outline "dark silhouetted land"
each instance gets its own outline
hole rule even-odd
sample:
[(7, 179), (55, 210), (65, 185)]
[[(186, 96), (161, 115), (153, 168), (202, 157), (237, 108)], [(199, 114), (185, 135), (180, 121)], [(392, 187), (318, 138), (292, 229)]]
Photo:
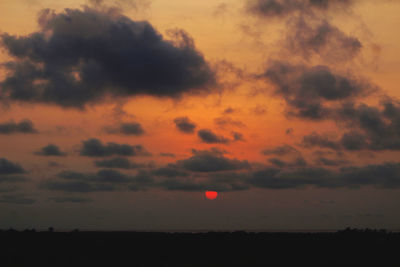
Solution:
[(59, 267), (68, 266), (136, 266), (183, 266), (187, 267), (210, 266), (333, 266), (400, 266), (400, 234), (388, 232), (381, 230), (365, 230), (348, 229), (332, 233), (258, 233), (236, 232), (185, 233), (137, 232), (83, 232), (79, 231), (65, 232), (57, 232), (53, 231), (37, 232), (33, 230), (28, 230), (20, 232), (11, 230), (0, 231), (0, 266), (6, 267), (45, 266)]

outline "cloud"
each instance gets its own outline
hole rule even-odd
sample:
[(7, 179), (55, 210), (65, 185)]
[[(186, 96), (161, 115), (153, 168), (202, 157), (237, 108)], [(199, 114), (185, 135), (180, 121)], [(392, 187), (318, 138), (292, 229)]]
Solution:
[(301, 13), (317, 13), (325, 11), (333, 8), (348, 7), (354, 2), (351, 0), (248, 0), (246, 3), (246, 9), (248, 13), (254, 14), (260, 17), (267, 18), (282, 18), (295, 15)]
[(25, 170), (19, 164), (11, 162), (4, 158), (0, 158), (0, 175), (20, 174), (26, 173), (25, 172)]
[(174, 122), (178, 130), (184, 133), (189, 133), (187, 134), (193, 133), (196, 127), (197, 127), (195, 123), (191, 121), (188, 117), (179, 117), (174, 119)]
[(214, 119), (214, 123), (218, 126), (222, 128), (225, 128), (227, 126), (233, 126), (241, 128), (241, 127), (245, 127), (245, 124), (238, 120), (234, 120), (229, 117), (219, 117)]
[(69, 171), (65, 171), (58, 174), (57, 176), (61, 178), (69, 180), (84, 181), (96, 182), (109, 183), (128, 183), (132, 181), (132, 178), (118, 171), (114, 170), (104, 169), (105, 170), (101, 170), (94, 174), (88, 173), (84, 173)]
[(214, 151), (193, 151), (194, 155), (187, 159), (177, 161), (176, 165), (188, 171), (199, 172), (212, 172), (225, 171), (236, 170), (249, 169), (250, 165), (248, 161), (242, 161), (235, 159), (230, 159), (225, 157), (219, 153), (217, 153)]
[(84, 108), (87, 103), (95, 103), (109, 96), (122, 97), (142, 95), (149, 95), (159, 97), (179, 97), (185, 93), (207, 93), (216, 83), (215, 75), (202, 55), (195, 47), (193, 39), (183, 30), (174, 30), (169, 32), (172, 41), (165, 40), (161, 34), (157, 32), (151, 24), (145, 21), (134, 21), (114, 10), (102, 10), (86, 7), (82, 9), (66, 9), (60, 13), (47, 9), (40, 11), (38, 22), (40, 30), (24, 36), (16, 36), (5, 33), (0, 36), (0, 44), (15, 60), (3, 64), (9, 74), (0, 84), (0, 99), (23, 102), (55, 104), (64, 107)]
[(29, 180), (26, 177), (13, 175), (0, 175), (0, 183), (14, 183), (25, 182)]
[(299, 151), (295, 148), (289, 145), (285, 144), (286, 145), (271, 148), (263, 150), (262, 153), (262, 154), (267, 155), (274, 155), (283, 156), (293, 154), (299, 154)]
[(363, 80), (334, 73), (328, 66), (319, 66), (309, 67), (305, 65), (295, 65), (285, 62), (276, 61), (271, 63), (264, 73), (261, 77), (270, 81), (275, 88), (275, 95), (283, 97), (287, 105), (287, 115), (313, 120), (330, 119), (334, 114), (336, 105), (362, 97), (369, 95), (377, 90), (375, 86)]
[(379, 107), (370, 106), (362, 103), (357, 105), (351, 102), (343, 105), (332, 110), (332, 120), (335, 120), (345, 131), (340, 138), (334, 138), (325, 134), (313, 133), (303, 137), (302, 145), (308, 148), (316, 147), (327, 148), (337, 150), (346, 150), (350, 151), (365, 150), (379, 151), (384, 150), (400, 150), (400, 102), (386, 97), (382, 102)]
[(185, 177), (189, 176), (189, 173), (185, 170), (180, 169), (178, 166), (172, 164), (168, 164), (170, 165), (156, 169), (151, 173), (156, 176), (157, 176), (173, 178), (180, 177)]
[(349, 161), (342, 159), (331, 159), (324, 157), (320, 157), (315, 160), (316, 165), (317, 164), (320, 165), (329, 166), (333, 167), (346, 165), (350, 163)]
[(28, 198), (23, 196), (13, 195), (2, 195), (4, 196), (0, 196), (0, 203), (11, 204), (27, 205), (34, 204), (36, 201), (36, 199)]
[(302, 142), (302, 146), (309, 148), (316, 147), (333, 149), (334, 150), (339, 150), (341, 147), (339, 142), (335, 140), (334, 140), (328, 135), (321, 135), (315, 132), (314, 132), (309, 135), (304, 136)]
[(162, 152), (161, 151), (160, 156), (164, 157), (168, 157), (173, 158), (175, 157), (175, 154), (173, 153), (168, 153)]
[(57, 203), (85, 203), (92, 202), (92, 200), (88, 198), (76, 197), (53, 197), (48, 199), (51, 201), (53, 201)]
[(360, 52), (362, 48), (362, 44), (358, 38), (348, 35), (332, 24), (326, 19), (306, 17), (302, 16), (297, 18), (293, 18), (288, 21), (286, 27), (286, 35), (283, 41), (284, 45), (290, 54), (297, 55), (301, 55), (306, 60), (310, 60), (312, 56), (317, 55), (322, 59), (328, 62), (342, 62), (350, 60), (357, 56)]
[(93, 192), (103, 192), (118, 191), (126, 189), (127, 187), (144, 188), (153, 182), (152, 177), (143, 172), (140, 172), (136, 175), (128, 175), (115, 170), (106, 169), (93, 173), (86, 173), (71, 171), (64, 171), (58, 174), (57, 175), (57, 179), (47, 180), (39, 184), (39, 188), (53, 191), (76, 192), (88, 193)]
[(141, 124), (136, 122), (131, 122), (127, 123), (122, 123), (117, 127), (108, 126), (104, 128), (105, 131), (110, 134), (118, 134), (127, 135), (140, 136), (144, 134), (145, 132)]
[(239, 109), (234, 108), (230, 107), (229, 107), (225, 109), (222, 114), (225, 115), (227, 115), (239, 112)]
[(232, 133), (231, 131), (232, 136), (234, 141), (245, 141), (245, 140), (242, 133), (233, 131)]
[(115, 158), (102, 160), (100, 161), (95, 161), (94, 163), (96, 167), (109, 168), (132, 169), (134, 169), (138, 168), (143, 167), (143, 165), (132, 162), (125, 158), (117, 157)]
[(136, 145), (134, 146), (126, 144), (119, 144), (111, 142), (107, 143), (108, 144), (103, 145), (101, 141), (97, 139), (89, 139), (82, 142), (82, 146), (80, 151), (80, 155), (84, 156), (93, 157), (102, 157), (115, 156), (113, 155), (120, 156), (149, 156), (150, 154), (146, 151), (144, 147), (140, 145)]
[(32, 121), (25, 119), (27, 120), (23, 120), (18, 123), (12, 121), (0, 123), (0, 134), (5, 134), (7, 135), (20, 133), (25, 134), (33, 134), (38, 132), (34, 127)]
[(307, 162), (306, 161), (303, 157), (299, 156), (298, 156), (291, 162), (287, 162), (282, 160), (278, 158), (272, 158), (268, 159), (269, 162), (274, 165), (281, 168), (288, 167), (303, 167), (307, 166)]
[(375, 165), (368, 165), (361, 167), (348, 167), (339, 169), (338, 171), (321, 168), (302, 168), (289, 171), (280, 169), (270, 168), (254, 172), (248, 181), (252, 186), (271, 189), (280, 189), (301, 188), (311, 186), (325, 188), (357, 188), (365, 186), (371, 186), (379, 188), (400, 188), (400, 163), (390, 163)]
[(52, 191), (75, 192), (85, 193), (94, 192), (106, 192), (115, 191), (116, 189), (114, 185), (106, 184), (93, 184), (89, 182), (77, 181), (66, 181), (68, 182), (61, 181), (57, 181), (49, 180), (43, 182), (39, 184), (39, 188), (48, 190)]
[(44, 147), (39, 151), (35, 152), (36, 155), (47, 156), (57, 156), (61, 157), (62, 156), (66, 156), (67, 154), (61, 151), (59, 147), (53, 144), (50, 144)]
[(216, 143), (223, 144), (227, 144), (231, 141), (223, 136), (219, 136), (212, 132), (211, 130), (207, 129), (202, 129), (198, 131), (198, 136), (201, 140), (202, 142), (210, 144), (214, 144)]

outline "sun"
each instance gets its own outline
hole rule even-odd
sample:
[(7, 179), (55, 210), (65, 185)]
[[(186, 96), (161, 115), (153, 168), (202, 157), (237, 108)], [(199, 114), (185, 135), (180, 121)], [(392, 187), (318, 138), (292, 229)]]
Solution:
[(217, 198), (218, 194), (216, 191), (206, 191), (205, 194), (206, 198), (210, 200), (213, 200)]

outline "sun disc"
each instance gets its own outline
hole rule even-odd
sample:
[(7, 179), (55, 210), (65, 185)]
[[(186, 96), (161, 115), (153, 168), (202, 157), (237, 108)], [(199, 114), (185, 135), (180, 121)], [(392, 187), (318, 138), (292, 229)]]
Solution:
[(206, 191), (205, 194), (206, 198), (210, 200), (213, 200), (217, 198), (218, 194), (216, 191)]

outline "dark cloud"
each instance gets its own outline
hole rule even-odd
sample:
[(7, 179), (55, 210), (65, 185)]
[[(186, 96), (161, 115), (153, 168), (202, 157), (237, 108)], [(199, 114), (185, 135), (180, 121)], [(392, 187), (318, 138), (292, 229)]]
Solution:
[(322, 59), (329, 62), (334, 62), (347, 61), (352, 59), (360, 53), (362, 46), (360, 40), (355, 37), (347, 35), (338, 28), (334, 26), (326, 19), (312, 19), (308, 17), (301, 17), (297, 18), (294, 18), (288, 21), (286, 29), (286, 36), (284, 39), (284, 44), (290, 53), (296, 55), (301, 55), (304, 59), (309, 60), (311, 59), (313, 55), (317, 55)]
[(38, 19), (40, 30), (25, 36), (16, 36), (5, 33), (0, 36), (0, 43), (15, 60), (7, 62), (4, 66), (9, 74), (0, 84), (0, 99), (24, 102), (39, 102), (59, 105), (65, 107), (83, 108), (86, 104), (101, 100), (108, 96), (125, 96), (148, 95), (163, 97), (178, 97), (185, 93), (209, 92), (210, 88), (216, 84), (215, 75), (201, 53), (196, 50), (193, 39), (182, 30), (169, 31), (169, 36), (174, 40), (168, 41), (146, 21), (134, 21), (114, 10), (95, 9), (84, 7), (84, 9), (66, 9), (60, 14), (48, 9), (41, 11)]
[(300, 157), (290, 162), (274, 159), (270, 160), (276, 167), (272, 168), (259, 165), (255, 168), (250, 168), (250, 164), (246, 161), (241, 161), (234, 159), (228, 159), (221, 154), (210, 151), (195, 151), (193, 156), (187, 159), (177, 161), (176, 163), (147, 170), (141, 170), (135, 175), (129, 175), (109, 170), (105, 170), (94, 173), (81, 173), (70, 171), (66, 171), (59, 174), (56, 180), (47, 180), (39, 185), (43, 189), (68, 192), (89, 192), (129, 190), (136, 191), (150, 189), (159, 189), (175, 191), (194, 191), (215, 190), (221, 192), (247, 190), (253, 187), (271, 189), (290, 189), (310, 187), (329, 188), (357, 188), (367, 186), (379, 188), (400, 188), (400, 163), (385, 163), (358, 167), (352, 166), (337, 169), (330, 167), (348, 163), (337, 160), (322, 159), (317, 164), (328, 166), (330, 168), (308, 166), (306, 161)]
[(278, 158), (272, 158), (268, 159), (269, 162), (274, 165), (281, 168), (288, 167), (303, 167), (307, 166), (307, 162), (306, 161), (303, 157), (299, 156), (292, 160), (294, 161), (288, 162), (284, 161)]
[(334, 149), (332, 150), (337, 150), (341, 149), (341, 146), (339, 142), (328, 135), (321, 135), (315, 132), (314, 132), (309, 135), (304, 136), (302, 142), (302, 146), (309, 148), (316, 147)]
[(164, 189), (168, 191), (178, 191), (195, 192), (208, 190), (212, 190), (208, 187), (210, 186), (204, 183), (198, 183), (191, 181), (183, 181), (175, 179), (169, 179), (160, 183), (160, 186)]
[(122, 123), (117, 127), (108, 126), (103, 129), (108, 133), (113, 134), (131, 135), (136, 136), (140, 136), (144, 134), (145, 132), (141, 124), (136, 122), (131, 122), (129, 123)]
[(234, 141), (245, 141), (244, 137), (242, 133), (236, 132), (232, 131), (234, 132), (231, 132), (232, 136)]
[(94, 184), (89, 182), (77, 181), (57, 181), (49, 180), (43, 182), (39, 184), (39, 188), (53, 191), (76, 192), (86, 193), (93, 192), (106, 192), (115, 191), (116, 189), (115, 185), (109, 184)]
[(169, 157), (174, 158), (175, 156), (176, 155), (172, 153), (168, 153), (162, 152), (161, 151), (160, 156), (165, 157)]
[(11, 204), (27, 205), (34, 204), (36, 201), (36, 199), (28, 198), (23, 196), (13, 195), (2, 195), (4, 196), (0, 196), (0, 203)]
[(79, 154), (83, 156), (94, 157), (105, 157), (117, 155), (118, 156), (149, 156), (149, 154), (142, 145), (137, 145), (134, 146), (126, 144), (119, 144), (111, 142), (103, 145), (101, 141), (97, 139), (89, 139), (85, 141), (82, 141), (83, 144)]
[(329, 67), (323, 66), (318, 66), (310, 67), (303, 65), (293, 65), (286, 62), (272, 62), (261, 77), (265, 78), (271, 82), (275, 87), (275, 94), (284, 98), (288, 107), (287, 115), (294, 116), (314, 120), (332, 118), (336, 110), (333, 106), (361, 97), (369, 95), (376, 90), (376, 87), (363, 80), (352, 77), (347, 77), (333, 73)]
[(266, 114), (268, 109), (267, 108), (267, 107), (262, 105), (259, 105), (255, 106), (256, 107), (250, 109), (250, 112), (255, 115), (258, 116), (260, 116)]
[(196, 127), (196, 124), (193, 122), (187, 117), (179, 117), (174, 119), (174, 122), (178, 130), (184, 133), (193, 133)]
[(202, 129), (198, 131), (198, 137), (200, 138), (202, 142), (210, 144), (217, 144), (215, 143), (223, 144), (227, 144), (231, 141), (223, 136), (221, 136), (217, 135), (210, 130), (208, 129)]
[(356, 105), (354, 104), (350, 104), (344, 105), (337, 113), (337, 120), (345, 123), (345, 127), (351, 129), (343, 135), (341, 141), (342, 145), (347, 149), (352, 150), (370, 149), (373, 150), (400, 150), (400, 103), (393, 99), (387, 98), (381, 103), (380, 107), (374, 107), (363, 104)]
[(92, 200), (88, 198), (76, 197), (53, 197), (48, 199), (51, 201), (53, 201), (57, 203), (85, 203), (92, 202)]
[(233, 120), (232, 118), (228, 117), (219, 117), (214, 119), (214, 123), (218, 126), (222, 128), (224, 128), (228, 126), (243, 127), (245, 127), (245, 124), (242, 122), (238, 120)]
[(185, 177), (189, 176), (189, 173), (185, 170), (183, 170), (177, 166), (172, 164), (168, 164), (170, 165), (156, 169), (151, 173), (156, 176), (157, 176), (173, 178), (180, 177)]
[(267, 155), (272, 155), (283, 156), (293, 154), (299, 154), (299, 151), (295, 148), (289, 145), (285, 144), (285, 145), (272, 148), (266, 149), (262, 151), (262, 154)]
[(53, 144), (50, 144), (44, 147), (39, 151), (35, 152), (36, 155), (47, 156), (64, 156), (68, 155), (66, 153), (61, 151), (59, 147)]
[(285, 133), (288, 135), (289, 135), (293, 134), (294, 130), (293, 128), (288, 128)]
[(249, 169), (250, 165), (248, 161), (242, 161), (235, 159), (230, 159), (225, 157), (219, 153), (217, 153), (214, 151), (194, 151), (194, 155), (188, 159), (182, 160), (177, 161), (177, 165), (188, 171), (201, 172), (210, 172), (225, 171), (234, 170)]
[(400, 188), (400, 163), (384, 163), (379, 165), (368, 165), (361, 167), (348, 167), (339, 169), (338, 171), (321, 168), (301, 168), (290, 171), (272, 168), (254, 172), (248, 182), (252, 185), (256, 187), (272, 189), (280, 189), (299, 188), (308, 186), (312, 186), (326, 188), (336, 188), (341, 187), (352, 188), (356, 188), (364, 186), (371, 186), (379, 188)]
[(4, 158), (0, 158), (0, 175), (21, 174), (26, 172), (25, 171), (19, 164), (15, 163), (12, 162)]
[[(33, 134), (38, 132), (34, 127), (32, 121), (25, 119), (27, 120), (23, 120), (18, 123), (12, 121), (0, 123), (0, 134), (7, 134), (7, 135), (19, 133), (26, 134)], [(1, 91), (1, 86), (0, 89)]]
[(30, 179), (25, 178), (27, 177), (12, 175), (0, 175), (0, 183), (15, 183), (26, 182)]
[(90, 173), (83, 173), (71, 171), (65, 171), (58, 174), (57, 176), (64, 179), (70, 180), (83, 181), (91, 182), (114, 183), (128, 183), (132, 181), (132, 178), (118, 171), (114, 170), (113, 170), (103, 169), (105, 170), (101, 170), (94, 174)]
[(334, 167), (339, 166), (348, 165), (350, 162), (344, 159), (332, 159), (324, 157), (320, 157), (315, 160), (315, 162), (316, 164), (321, 165)]
[(225, 115), (227, 115), (235, 113), (239, 111), (238, 109), (230, 107), (229, 107), (227, 108), (223, 111), (224, 116)]
[(246, 8), (248, 12), (264, 18), (280, 18), (290, 16), (301, 13), (309, 13), (307, 14), (328, 10), (332, 8), (339, 7), (348, 7), (354, 2), (351, 0), (248, 0), (247, 3)]
[(130, 169), (134, 169), (138, 168), (143, 167), (143, 165), (132, 162), (125, 158), (117, 157), (115, 158), (102, 160), (100, 161), (95, 161), (94, 164), (98, 167), (107, 168), (111, 168)]
[(302, 145), (309, 148), (315, 147), (328, 148), (338, 150), (347, 150), (351, 151), (364, 150), (371, 150), (375, 151), (386, 150), (400, 150), (400, 103), (390, 98), (386, 98), (379, 107), (375, 107), (364, 104), (357, 105), (353, 103), (347, 103), (333, 110), (332, 115), (332, 119), (334, 120), (346, 130), (340, 138), (333, 138), (327, 135), (323, 135), (315, 133), (303, 137)]
[(1, 185), (0, 188), (0, 193), (9, 193), (17, 191), (20, 188), (14, 185)]
[(84, 193), (95, 192), (117, 191), (126, 189), (127, 187), (144, 188), (153, 182), (152, 177), (146, 173), (140, 172), (136, 175), (128, 175), (115, 170), (106, 169), (93, 173), (84, 173), (72, 171), (64, 171), (56, 175), (58, 179), (48, 180), (39, 184), (39, 187), (43, 189), (55, 191), (74, 192), (80, 192)]

